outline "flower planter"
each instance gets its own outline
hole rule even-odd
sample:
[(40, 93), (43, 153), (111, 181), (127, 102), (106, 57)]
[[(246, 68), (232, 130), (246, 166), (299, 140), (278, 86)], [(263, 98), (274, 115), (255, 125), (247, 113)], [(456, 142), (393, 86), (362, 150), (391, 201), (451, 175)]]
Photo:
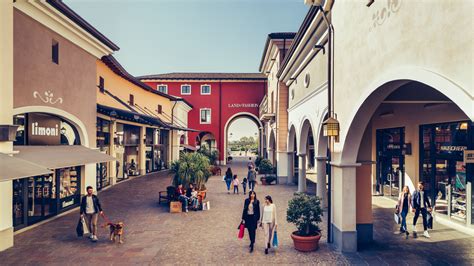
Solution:
[(314, 251), (318, 249), (319, 247), (319, 241), (321, 237), (321, 234), (317, 233), (319, 234), (315, 236), (301, 236), (295, 235), (296, 231), (291, 234), (291, 238), (293, 239), (295, 249), (299, 251), (306, 252)]

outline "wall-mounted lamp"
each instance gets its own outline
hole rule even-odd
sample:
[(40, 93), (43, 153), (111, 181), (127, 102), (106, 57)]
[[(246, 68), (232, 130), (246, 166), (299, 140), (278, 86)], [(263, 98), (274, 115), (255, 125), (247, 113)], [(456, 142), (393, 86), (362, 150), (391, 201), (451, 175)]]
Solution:
[(60, 133), (63, 135), (67, 134), (66, 133), (66, 131), (65, 127), (63, 127), (60, 129)]
[(113, 110), (113, 111), (110, 112), (109, 117), (110, 115), (110, 119), (113, 123), (114, 122), (117, 120), (117, 112)]
[(329, 117), (328, 119), (323, 122), (323, 135), (325, 136), (338, 138), (339, 136), (340, 128), (338, 120), (335, 118)]

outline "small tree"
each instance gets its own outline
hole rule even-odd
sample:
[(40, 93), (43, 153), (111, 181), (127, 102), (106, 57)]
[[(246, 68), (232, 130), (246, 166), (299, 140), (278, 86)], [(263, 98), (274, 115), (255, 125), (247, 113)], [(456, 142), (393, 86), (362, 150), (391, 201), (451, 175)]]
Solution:
[(323, 213), (320, 202), (319, 198), (315, 196), (311, 196), (304, 193), (295, 193), (294, 197), (289, 201), (287, 212), (287, 221), (296, 225), (297, 229), (296, 235), (301, 236), (313, 236), (319, 234), (321, 230), (319, 227), (319, 224), (322, 220)]
[(272, 174), (274, 169), (274, 168), (270, 160), (266, 159), (262, 159), (259, 164), (258, 169), (259, 174), (263, 174), (267, 175), (268, 174)]
[(173, 185), (177, 187), (180, 183), (181, 184), (186, 187), (191, 183), (196, 184), (197, 189), (203, 189), (205, 184), (208, 180), (211, 175), (210, 168), (209, 159), (205, 155), (198, 153), (184, 153), (179, 160), (173, 162), (171, 166), (171, 173), (174, 174), (173, 181)]
[(217, 150), (211, 150), (205, 145), (204, 145), (198, 150), (198, 154), (199, 153), (207, 157), (212, 165), (216, 165), (216, 160), (217, 162), (218, 156), (219, 154)]

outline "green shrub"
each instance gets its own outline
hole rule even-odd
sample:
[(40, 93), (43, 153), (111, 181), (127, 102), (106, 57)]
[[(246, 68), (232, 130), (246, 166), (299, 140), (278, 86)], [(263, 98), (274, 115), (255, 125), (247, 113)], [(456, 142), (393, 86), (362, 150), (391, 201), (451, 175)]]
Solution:
[(268, 176), (261, 177), (261, 182), (263, 177), (264, 179), (265, 177), (265, 180), (267, 184), (271, 184), (271, 183), (276, 181), (277, 180), (276, 176), (272, 175), (266, 175)]
[(184, 153), (179, 160), (172, 162), (171, 168), (171, 172), (174, 176), (173, 177), (173, 184), (176, 188), (180, 184), (186, 187), (191, 183), (195, 184), (198, 189), (203, 189), (206, 183), (211, 175), (209, 159), (204, 155), (200, 153)]
[(297, 229), (297, 235), (302, 236), (313, 236), (318, 234), (322, 230), (319, 228), (319, 224), (322, 220), (323, 212), (321, 206), (320, 199), (315, 196), (311, 196), (304, 193), (295, 193), (294, 197), (291, 199), (289, 201), (287, 212), (287, 221), (296, 225)]
[(257, 156), (255, 160), (255, 166), (258, 167), (259, 167), (261, 162), (263, 158), (261, 156)]
[(262, 159), (259, 164), (258, 169), (259, 174), (272, 174), (274, 170), (274, 168), (271, 162), (267, 159)]
[(204, 145), (198, 150), (198, 154), (199, 153), (207, 157), (212, 165), (216, 165), (216, 164), (219, 154), (217, 150), (212, 150), (212, 151), (205, 145)]

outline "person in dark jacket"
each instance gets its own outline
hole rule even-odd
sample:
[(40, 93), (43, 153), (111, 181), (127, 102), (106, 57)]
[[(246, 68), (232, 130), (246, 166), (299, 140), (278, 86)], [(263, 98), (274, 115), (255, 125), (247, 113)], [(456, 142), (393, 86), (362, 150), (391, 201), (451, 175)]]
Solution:
[(415, 191), (412, 197), (412, 212), (414, 212), (413, 227), (413, 234), (415, 238), (417, 237), (416, 226), (417, 220), (421, 212), (423, 222), (424, 234), (423, 234), (426, 238), (430, 238), (427, 228), (427, 213), (432, 211), (431, 205), (428, 194), (424, 191), (424, 187), (423, 182), (418, 182), (418, 190)]
[(230, 194), (230, 189), (233, 178), (233, 174), (231, 168), (229, 167), (226, 172), (225, 175), (225, 181), (227, 186), (228, 194)]
[(98, 241), (97, 234), (97, 223), (99, 214), (103, 215), (103, 211), (99, 200), (97, 196), (93, 194), (93, 189), (90, 185), (86, 188), (87, 192), (87, 195), (83, 197), (81, 201), (80, 212), (81, 217), (84, 217), (87, 224), (91, 233), (89, 238), (94, 242)]
[(253, 252), (255, 240), (256, 230), (259, 223), (260, 217), (260, 205), (255, 192), (250, 190), (249, 197), (245, 200), (242, 215), (242, 223), (244, 223), (246, 228), (247, 228), (250, 240), (250, 252)]

